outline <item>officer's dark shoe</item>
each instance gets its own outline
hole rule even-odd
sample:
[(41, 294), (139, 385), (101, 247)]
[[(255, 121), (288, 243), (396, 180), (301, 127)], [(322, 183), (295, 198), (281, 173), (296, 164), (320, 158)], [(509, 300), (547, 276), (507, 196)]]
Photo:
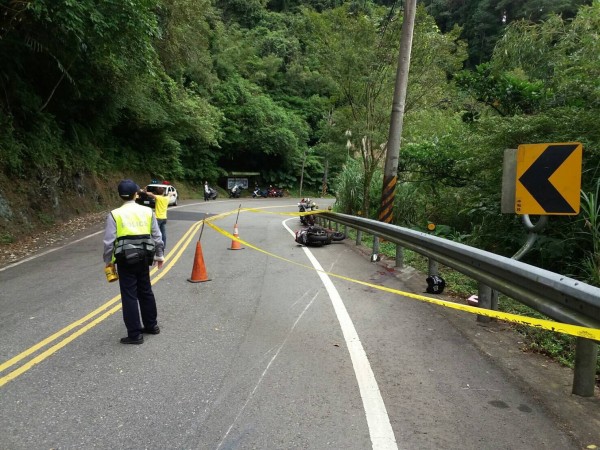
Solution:
[(160, 329), (158, 325), (157, 325), (153, 327), (144, 327), (142, 330), (143, 333), (149, 334), (156, 335), (160, 333)]
[(136, 345), (143, 344), (144, 340), (142, 335), (141, 334), (138, 338), (134, 338), (126, 337), (120, 339), (120, 343), (125, 344), (134, 344)]

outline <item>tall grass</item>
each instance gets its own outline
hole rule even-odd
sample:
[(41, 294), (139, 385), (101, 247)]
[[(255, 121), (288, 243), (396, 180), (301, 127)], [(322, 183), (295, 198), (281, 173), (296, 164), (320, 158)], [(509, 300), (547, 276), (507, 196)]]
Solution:
[(336, 192), (336, 211), (347, 214), (359, 215), (363, 217), (368, 217), (373, 218), (377, 217), (377, 209), (379, 205), (381, 194), (381, 187), (382, 179), (381, 170), (376, 170), (370, 186), (368, 190), (371, 206), (370, 211), (363, 211), (364, 200), (363, 193), (363, 189), (365, 177), (363, 165), (361, 161), (355, 159), (349, 158), (344, 165), (344, 169), (340, 173), (334, 180), (334, 188)]
[(363, 203), (362, 195), (363, 173), (358, 163), (352, 159), (348, 159), (341, 172), (334, 181), (335, 189), (337, 193), (336, 200), (336, 210), (346, 214), (355, 214), (359, 211)]
[(581, 268), (588, 283), (598, 286), (600, 286), (600, 203), (599, 199), (600, 195), (600, 178), (596, 184), (595, 192), (581, 192), (582, 229), (581, 234), (584, 241), (584, 248), (589, 249), (584, 252), (584, 257), (581, 263)]

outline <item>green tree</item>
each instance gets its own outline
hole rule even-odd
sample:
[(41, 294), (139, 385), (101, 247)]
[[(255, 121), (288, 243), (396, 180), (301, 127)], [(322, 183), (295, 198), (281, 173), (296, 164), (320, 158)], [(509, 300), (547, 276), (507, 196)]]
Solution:
[(364, 172), (362, 187), (363, 211), (368, 212), (370, 208), (370, 197), (366, 194), (385, 150), (386, 126), (389, 119), (389, 109), (390, 95), (393, 85), (393, 62), (398, 46), (397, 40), (392, 37), (398, 34), (398, 21), (396, 16), (389, 17), (385, 14), (389, 11), (378, 10), (376, 15), (354, 14), (349, 4), (321, 14), (305, 11), (310, 22), (312, 41), (306, 44), (319, 58), (323, 72), (337, 83), (337, 91), (332, 99), (334, 110), (332, 123), (341, 137), (349, 129), (352, 143), (361, 161)]
[[(332, 98), (333, 113), (329, 135), (336, 133), (342, 140), (349, 130), (351, 156), (357, 155), (362, 163), (363, 170), (361, 199), (366, 202), (360, 209), (371, 215), (370, 198), (367, 192), (384, 153), (388, 132), (391, 103), (398, 52), (401, 21), (394, 10), (383, 8), (372, 8), (372, 15), (355, 14), (348, 4), (339, 8), (319, 14), (309, 11), (305, 12), (311, 24), (310, 32), (312, 39), (308, 48), (319, 58), (323, 73), (336, 83), (337, 89)], [(444, 36), (423, 9), (418, 8), (406, 110), (407, 116), (420, 110), (437, 106), (450, 99), (452, 93), (447, 81), (449, 74), (460, 68), (466, 55), (464, 47), (457, 39), (459, 30)], [(340, 151), (347, 152), (345, 145)]]
[(469, 64), (473, 67), (489, 60), (496, 43), (502, 36), (507, 25), (515, 21), (523, 19), (533, 22), (541, 22), (555, 14), (560, 14), (566, 19), (574, 17), (581, 6), (592, 4), (593, 0), (450, 0), (423, 0), (428, 12), (433, 15), (443, 32), (448, 32), (456, 25), (462, 26), (463, 30), (462, 37), (468, 41), (469, 49)]
[(224, 135), (220, 143), (223, 150), (223, 157), (220, 163), (227, 169), (235, 169), (258, 170), (277, 166), (282, 170), (290, 169), (297, 158), (301, 155), (308, 137), (308, 128), (301, 118), (279, 106), (257, 86), (239, 77), (232, 77), (221, 85), (215, 94), (215, 103), (219, 105), (225, 116), (223, 131)]
[(257, 24), (266, 12), (266, 6), (269, 0), (216, 0), (216, 6), (221, 10), (224, 20), (227, 22), (235, 22), (246, 27), (251, 27)]
[[(596, 124), (599, 111), (597, 80), (599, 68), (597, 55), (600, 30), (600, 5), (596, 2), (592, 6), (582, 7), (575, 18), (568, 20), (553, 15), (539, 24), (522, 21), (513, 22), (497, 45), (490, 63), (479, 67), (477, 72), (459, 77), (459, 84), (480, 101), (479, 105), (471, 105), (477, 113), (467, 125), (466, 132), (461, 138), (470, 155), (469, 170), (485, 183), (478, 183), (478, 195), (463, 193), (461, 197), (465, 212), (480, 232), (470, 234), (478, 239), (470, 243), (508, 255), (514, 254), (525, 238), (523, 231), (512, 215), (502, 215), (499, 211), (502, 172), (501, 163), (504, 149), (528, 143), (581, 141), (584, 149), (582, 189), (588, 196), (582, 203), (582, 209), (586, 204), (588, 218), (595, 214), (594, 198), (590, 193), (595, 192), (600, 166), (600, 133)], [(596, 260), (587, 256), (585, 247), (572, 244), (585, 229), (577, 219), (565, 217), (552, 220), (544, 232), (544, 237), (526, 258), (530, 262), (553, 271), (590, 278), (590, 263)]]
[(157, 15), (161, 32), (160, 37), (154, 41), (162, 65), (168, 75), (174, 79), (183, 83), (195, 82), (200, 87), (207, 89), (218, 82), (213, 69), (213, 56), (211, 52), (211, 41), (215, 36), (214, 29), (222, 26), (218, 16), (218, 12), (211, 4), (210, 0), (162, 0)]
[(93, 166), (102, 159), (98, 153), (98, 142), (118, 119), (118, 99), (137, 79), (151, 73), (155, 67), (156, 56), (151, 41), (159, 32), (153, 10), (156, 5), (155, 0), (133, 0), (125, 3), (112, 0), (98, 4), (92, 1), (79, 2), (33, 0), (25, 2), (13, 2), (2, 6), (0, 57), (3, 62), (0, 72), (0, 86), (3, 93), (0, 100), (0, 112), (23, 143), (19, 154), (13, 154), (1, 159), (11, 161), (11, 169), (23, 172), (22, 162), (30, 159), (41, 171), (43, 166), (76, 171), (86, 164)]
[(506, 34), (499, 43), (493, 59), (493, 68), (496, 72), (500, 70), (509, 71), (521, 71), (533, 80), (541, 80), (551, 93), (545, 106), (557, 106), (566, 105), (588, 107), (597, 107), (600, 101), (600, 94), (596, 81), (600, 73), (600, 64), (596, 56), (600, 46), (597, 39), (600, 27), (600, 5), (596, 1), (592, 6), (582, 8), (576, 18), (571, 21), (567, 21), (558, 16), (552, 16), (546, 21), (537, 25), (522, 21), (516, 22), (509, 27)]

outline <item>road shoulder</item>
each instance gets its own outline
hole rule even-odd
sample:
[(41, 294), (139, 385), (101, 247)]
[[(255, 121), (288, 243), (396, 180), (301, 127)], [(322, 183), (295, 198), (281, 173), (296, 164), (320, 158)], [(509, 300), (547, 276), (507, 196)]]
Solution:
[[(524, 351), (523, 337), (508, 324), (494, 320), (488, 324), (477, 323), (475, 315), (447, 308), (442, 308), (444, 317), (468, 340), (484, 355), (494, 362), (498, 367), (524, 391), (528, 392), (531, 396), (556, 422), (558, 427), (571, 436), (581, 448), (592, 449), (600, 448), (600, 390), (596, 389), (594, 397), (586, 398), (572, 394), (573, 370), (563, 366), (543, 355)], [(385, 267), (388, 273), (392, 273), (406, 286), (411, 286), (413, 293), (422, 294), (426, 286), (425, 275), (408, 266), (402, 269), (394, 268), (395, 260), (383, 257), (377, 264)], [(370, 249), (346, 240), (345, 244), (361, 253), (368, 260), (372, 254)], [(466, 301), (446, 295), (442, 295), (435, 298), (466, 304)]]

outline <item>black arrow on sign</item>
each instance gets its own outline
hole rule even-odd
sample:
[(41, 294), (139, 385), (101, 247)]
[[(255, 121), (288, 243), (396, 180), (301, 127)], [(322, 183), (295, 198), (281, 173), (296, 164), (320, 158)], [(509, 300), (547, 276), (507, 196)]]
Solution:
[(545, 211), (547, 213), (575, 213), (575, 211), (549, 180), (554, 173), (574, 151), (579, 145), (550, 145), (542, 153), (519, 179), (522, 184)]

